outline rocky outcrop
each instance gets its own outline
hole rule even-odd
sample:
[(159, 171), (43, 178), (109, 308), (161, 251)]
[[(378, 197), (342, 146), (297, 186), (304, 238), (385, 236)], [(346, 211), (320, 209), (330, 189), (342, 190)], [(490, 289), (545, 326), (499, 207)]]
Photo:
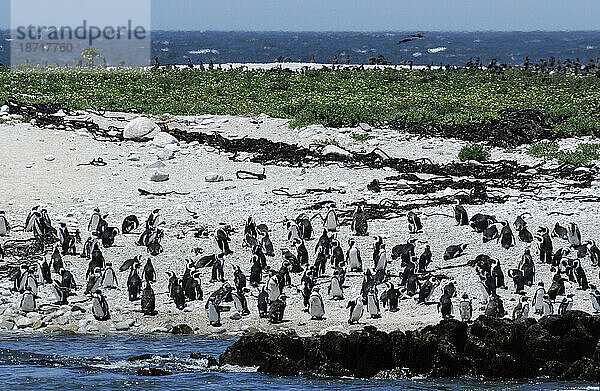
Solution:
[(258, 366), (260, 372), (278, 376), (292, 376), (302, 374), (329, 376), (388, 377), (398, 374), (405, 376), (453, 377), (466, 375), (491, 378), (518, 379), (546, 376), (558, 380), (575, 380), (600, 381), (600, 318), (578, 311), (572, 311), (563, 316), (547, 316), (538, 321), (531, 319), (515, 322), (510, 320), (481, 317), (469, 324), (454, 320), (446, 320), (418, 331), (396, 331), (389, 333), (378, 331), (374, 326), (366, 326), (363, 331), (348, 334), (333, 332), (314, 338), (301, 338), (294, 334), (274, 335), (259, 333), (243, 337), (227, 349), (220, 357), (220, 364)]

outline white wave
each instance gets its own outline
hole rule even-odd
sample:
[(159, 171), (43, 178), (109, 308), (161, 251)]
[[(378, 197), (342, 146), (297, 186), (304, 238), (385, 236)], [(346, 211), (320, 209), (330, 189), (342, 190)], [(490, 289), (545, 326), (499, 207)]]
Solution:
[(421, 57), (423, 54), (420, 52), (416, 52), (411, 55), (414, 57)]
[(444, 47), (436, 47), (438, 48), (434, 48), (428, 49), (428, 52), (433, 54), (434, 53), (442, 52), (446, 50), (448, 48)]
[(226, 364), (222, 366), (221, 365), (220, 370), (224, 372), (247, 373), (257, 372), (258, 371), (258, 367), (245, 367), (234, 365)]
[(162, 48), (161, 51), (166, 52), (170, 51), (169, 50), (169, 48)]
[(215, 49), (201, 49), (199, 50), (190, 51), (187, 53), (192, 54), (219, 54), (219, 51)]
[(353, 52), (364, 54), (368, 52), (368, 50), (366, 49), (352, 49), (352, 51), (355, 51)]
[(596, 48), (597, 47), (588, 45), (587, 47), (586, 45), (586, 50), (591, 50)]

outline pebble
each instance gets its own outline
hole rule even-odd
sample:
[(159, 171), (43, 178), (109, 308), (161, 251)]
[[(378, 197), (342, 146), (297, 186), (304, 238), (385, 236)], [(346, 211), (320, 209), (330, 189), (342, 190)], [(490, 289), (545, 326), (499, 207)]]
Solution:
[(169, 180), (169, 175), (168, 173), (158, 170), (154, 172), (151, 177), (151, 181), (156, 182), (164, 182)]
[(166, 168), (166, 164), (161, 161), (157, 161), (147, 166), (146, 168), (151, 169), (157, 169)]
[(152, 144), (160, 148), (164, 148), (166, 146), (170, 144), (175, 144), (177, 143), (177, 139), (175, 137), (168, 133), (164, 132), (161, 132), (155, 135), (152, 141)]
[(132, 161), (138, 161), (140, 160), (140, 156), (135, 154), (131, 155), (127, 158), (127, 160)]
[(433, 146), (429, 144), (426, 144), (422, 146), (422, 149), (430, 150), (433, 149)]
[(366, 131), (370, 131), (372, 129), (370, 125), (366, 123), (360, 123), (359, 126), (362, 130)]
[(128, 331), (131, 326), (130, 325), (128, 322), (122, 321), (124, 322), (118, 322), (114, 324), (116, 330), (119, 331)]
[(0, 107), (0, 115), (10, 114), (9, 113), (9, 107), (8, 105), (4, 105)]
[(210, 329), (211, 333), (220, 334), (227, 332), (225, 331), (227, 330), (223, 327), (211, 327)]
[(159, 160), (163, 161), (170, 160), (174, 158), (174, 152), (165, 148), (157, 153), (157, 156)]
[(216, 174), (209, 174), (205, 177), (205, 181), (208, 182), (220, 182), (224, 180), (223, 177), (223, 176)]
[(306, 169), (303, 167), (299, 167), (297, 168), (293, 168), (292, 170), (292, 174), (295, 176), (300, 176), (306, 174)]
[(44, 160), (49, 161), (53, 161), (55, 160), (55, 156), (51, 155), (53, 154), (49, 154), (44, 156)]

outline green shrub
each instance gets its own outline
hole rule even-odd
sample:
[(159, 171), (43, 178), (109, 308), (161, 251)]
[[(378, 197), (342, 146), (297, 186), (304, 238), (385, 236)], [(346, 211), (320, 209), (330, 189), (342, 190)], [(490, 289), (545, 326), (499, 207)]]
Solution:
[(359, 142), (364, 142), (374, 138), (376, 137), (366, 133), (358, 133), (354, 132), (351, 134), (351, 138)]
[(463, 147), (459, 153), (458, 156), (461, 161), (473, 160), (481, 162), (486, 160), (490, 157), (490, 153), (483, 145), (479, 144), (468, 144)]

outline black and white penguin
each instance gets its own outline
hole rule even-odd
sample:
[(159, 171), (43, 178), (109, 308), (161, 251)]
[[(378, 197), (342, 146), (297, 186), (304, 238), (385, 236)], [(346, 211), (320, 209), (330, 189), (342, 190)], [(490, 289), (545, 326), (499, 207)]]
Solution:
[(234, 303), (234, 307), (237, 312), (242, 316), (246, 316), (250, 314), (250, 312), (247, 304), (247, 300), (244, 293), (247, 289), (242, 289), (240, 290), (234, 290), (232, 293), (232, 298)]
[(377, 273), (381, 271), (385, 273), (388, 261), (387, 259), (387, 255), (385, 247), (385, 244), (381, 244), (379, 251), (379, 256), (375, 265), (374, 269)]
[(282, 295), (270, 305), (269, 310), (269, 322), (276, 324), (283, 322), (284, 313), (286, 306), (286, 295)]
[(462, 205), (458, 204), (454, 206), (454, 217), (457, 223), (457, 225), (461, 226), (468, 225), (469, 223), (468, 215), (466, 210)]
[(96, 291), (92, 293), (92, 313), (97, 321), (106, 321), (110, 319), (110, 314), (108, 304), (106, 299), (100, 290), (96, 290)]
[(267, 318), (268, 316), (268, 294), (265, 289), (264, 286), (261, 291), (259, 293), (257, 301), (259, 317), (262, 318)]
[(520, 301), (514, 309), (512, 318), (516, 321), (519, 320), (523, 320), (527, 318), (528, 318), (529, 312), (529, 305), (527, 297), (523, 296)]
[(580, 290), (588, 290), (589, 286), (587, 277), (585, 272), (579, 260), (575, 260), (573, 263), (573, 271)]
[(429, 245), (426, 245), (423, 253), (420, 255), (418, 263), (418, 273), (422, 273), (426, 272), (428, 265), (431, 263), (432, 259), (432, 255), (431, 250)]
[(559, 306), (558, 315), (564, 315), (568, 312), (572, 310), (573, 306), (573, 296), (574, 295), (570, 294), (566, 296), (568, 297), (563, 298), (563, 299)]
[(342, 284), (340, 281), (340, 277), (335, 271), (333, 275), (334, 276), (332, 276), (328, 290), (328, 294), (330, 295), (333, 300), (343, 300), (344, 296)]
[(461, 320), (464, 322), (470, 322), (473, 313), (472, 302), (469, 298), (468, 294), (464, 293), (466, 294), (463, 294), (462, 299), (459, 305), (459, 312), (461, 316)]
[(527, 227), (524, 228), (518, 231), (518, 235), (520, 240), (525, 243), (529, 243), (533, 242), (534, 236), (533, 238), (533, 234), (529, 231)]
[(301, 214), (296, 218), (295, 222), (297, 226), (299, 231), (300, 239), (307, 240), (311, 240), (312, 238), (313, 229), (311, 221), (309, 217), (305, 214)]
[(564, 240), (568, 240), (568, 232), (566, 228), (562, 226), (557, 222), (554, 227), (552, 233), (552, 237), (557, 237)]
[(296, 247), (297, 257), (298, 263), (302, 266), (307, 266), (309, 263), (309, 254), (307, 249), (304, 243), (304, 240), (303, 240), (296, 244)]
[(485, 276), (481, 276), (480, 279), (479, 284), (480, 290), (482, 294), (482, 303), (487, 304), (489, 300), (489, 293), (487, 283), (487, 279)]
[(107, 262), (105, 268), (102, 273), (101, 286), (104, 288), (112, 289), (117, 288), (118, 284), (116, 274), (113, 268), (112, 267), (112, 263), (108, 262)]
[(261, 282), (262, 278), (262, 267), (257, 255), (252, 255), (250, 274), (249, 279), (250, 285), (254, 287), (258, 287)]
[(381, 314), (378, 295), (375, 287), (372, 287), (369, 291), (367, 297), (367, 311), (372, 319), (380, 318)]
[(464, 250), (467, 248), (467, 244), (463, 244), (459, 245), (452, 245), (447, 247), (443, 256), (444, 260), (448, 260), (456, 258), (461, 256), (464, 254)]
[(88, 231), (91, 232), (99, 232), (99, 226), (102, 219), (99, 208), (95, 208), (90, 218), (88, 225)]
[(590, 290), (591, 288), (590, 295), (590, 302), (591, 302), (594, 313), (596, 313), (600, 312), (600, 292), (599, 292), (594, 284), (590, 284)]
[(409, 211), (407, 215), (408, 223), (409, 233), (414, 234), (421, 232), (423, 228), (421, 220), (419, 216), (415, 213), (411, 211)]
[(143, 270), (144, 279), (148, 282), (155, 282), (156, 280), (156, 275), (155, 270), (150, 258), (148, 258)]
[(368, 236), (368, 227), (367, 216), (363, 209), (362, 205), (358, 205), (354, 213), (352, 221), (351, 228), (356, 236)]
[(137, 216), (133, 215), (129, 215), (123, 220), (122, 224), (122, 228), (121, 230), (123, 234), (129, 234), (131, 233), (138, 228), (140, 224), (138, 219)]
[(143, 314), (148, 316), (152, 316), (156, 314), (155, 305), (156, 302), (154, 290), (151, 286), (149, 281), (146, 281), (146, 286), (142, 292), (141, 303), (141, 309)]
[(135, 263), (131, 269), (127, 282), (128, 294), (129, 301), (134, 301), (138, 300), (142, 289), (142, 281), (138, 273), (137, 269), (139, 268), (139, 264)]
[(334, 268), (337, 268), (340, 264), (344, 262), (344, 253), (340, 244), (338, 240), (332, 240), (331, 253), (330, 261)]
[(246, 277), (242, 271), (241, 270), (239, 266), (234, 266), (234, 286), (237, 291), (239, 291), (245, 288), (247, 283)]
[(11, 227), (8, 221), (4, 211), (0, 211), (0, 237), (8, 235), (11, 229)]
[(543, 310), (544, 296), (546, 296), (546, 293), (543, 282), (539, 282), (538, 287), (534, 295), (532, 302), (533, 307), (536, 314), (540, 314), (541, 315)]
[(51, 256), (51, 265), (55, 273), (58, 273), (64, 266), (60, 252), (57, 246), (55, 249), (52, 255)]
[(356, 246), (356, 242), (350, 238), (349, 243), (349, 248), (346, 253), (346, 263), (348, 264), (350, 271), (356, 272), (354, 271), (362, 272), (362, 260), (360, 254), (360, 252)]
[(278, 274), (273, 271), (271, 271), (270, 275), (267, 280), (266, 285), (266, 290), (268, 294), (268, 298), (269, 304), (277, 300), (281, 294), (279, 279)]
[(349, 310), (349, 315), (348, 324), (355, 324), (359, 322), (363, 315), (364, 311), (364, 304), (362, 296), (358, 295), (355, 299), (348, 302), (347, 307)]
[(453, 310), (452, 301), (450, 295), (446, 293), (444, 293), (440, 298), (439, 302), (437, 307), (439, 312), (441, 313), (443, 319), (447, 319), (452, 318), (452, 314)]
[(264, 231), (259, 231), (262, 235), (261, 241), (261, 245), (264, 251), (265, 255), (272, 257), (276, 256), (275, 255), (274, 248), (269, 235), (268, 232)]
[(38, 211), (39, 207), (40, 206), (33, 206), (26, 219), (25, 224), (25, 232), (33, 232), (34, 224), (36, 216), (40, 213)]
[(483, 233), (484, 230), (490, 226), (488, 225), (497, 223), (496, 217), (494, 216), (483, 214), (478, 213), (478, 214), (473, 215), (469, 221), (469, 225), (478, 233)]
[(294, 222), (288, 220), (287, 225), (287, 235), (288, 241), (292, 243), (296, 243), (297, 241), (301, 241), (301, 236), (300, 231), (298, 227)]
[(549, 234), (549, 230), (545, 227), (540, 227), (538, 231), (539, 237), (537, 238), (540, 243), (539, 247), (540, 249), (540, 262), (548, 264), (552, 264), (553, 260), (552, 261), (553, 255), (553, 247), (551, 238)]
[(381, 301), (384, 306), (387, 306), (390, 312), (398, 312), (398, 306), (400, 294), (400, 291), (394, 287), (394, 285), (390, 282), (388, 289), (382, 294)]
[(504, 222), (503, 225), (500, 235), (499, 242), (500, 240), (501, 245), (504, 249), (508, 249), (514, 246), (515, 245), (515, 241), (513, 233), (508, 222)]
[(172, 285), (172, 295), (175, 305), (178, 310), (182, 310), (185, 308), (186, 304), (186, 299), (184, 290), (182, 285), (182, 281), (180, 282), (178, 278), (176, 281), (177, 282)]
[(330, 207), (325, 218), (325, 229), (329, 232), (336, 232), (338, 227), (338, 220), (337, 215), (334, 208)]
[(214, 327), (219, 327), (221, 326), (221, 322), (220, 307), (216, 304), (214, 300), (210, 300), (208, 303), (208, 309), (207, 309), (209, 324)]
[(526, 229), (527, 225), (526, 221), (522, 217), (530, 213), (526, 212), (516, 217), (514, 224), (516, 230), (519, 231)]
[(224, 280), (224, 265), (225, 261), (224, 254), (222, 253), (217, 255), (215, 260), (212, 266), (211, 274), (211, 278), (210, 282), (223, 282)]
[(154, 209), (150, 214), (146, 221), (146, 230), (149, 231), (157, 229), (160, 225), (164, 223), (161, 218), (160, 213), (160, 209)]
[(88, 279), (86, 287), (85, 294), (92, 294), (98, 290), (101, 287), (102, 277), (101, 269), (98, 267), (96, 267), (93, 273), (88, 276)]
[(497, 260), (494, 267), (493, 268), (491, 273), (491, 277), (494, 279), (495, 285), (498, 288), (506, 288), (504, 276), (499, 260)]
[(589, 253), (592, 266), (598, 266), (600, 263), (600, 248), (596, 245), (595, 241), (592, 240), (588, 242), (590, 244), (590, 248), (588, 250)]
[(223, 228), (218, 228), (215, 232), (214, 237), (216, 245), (221, 254), (228, 255), (232, 254), (234, 253), (230, 250), (229, 243), (230, 239), (229, 237)]
[(576, 248), (582, 245), (580, 230), (576, 223), (570, 223), (567, 230), (567, 236), (568, 240), (571, 245), (571, 246)]
[(47, 284), (52, 284), (51, 271), (50, 266), (47, 261), (46, 258), (43, 258), (42, 262), (38, 263), (41, 271), (40, 282)]
[(544, 295), (542, 305), (542, 315), (545, 316), (551, 315), (555, 312), (554, 311), (552, 303), (549, 298), (548, 295)]
[(322, 320), (325, 314), (325, 310), (323, 301), (321, 296), (319, 292), (319, 288), (314, 288), (310, 296), (309, 301), (309, 312), (311, 319), (316, 320)]
[(529, 286), (533, 285), (533, 282), (535, 278), (535, 266), (532, 258), (529, 249), (526, 249), (522, 257), (521, 261), (518, 268), (522, 271), (524, 280), (524, 284)]
[(330, 250), (332, 240), (328, 233), (326, 229), (324, 229), (322, 234), (319, 238), (317, 243), (315, 247), (315, 253), (317, 253), (321, 250), (324, 254), (328, 254)]
[(482, 237), (483, 244), (484, 243), (486, 243), (490, 241), (495, 240), (500, 238), (500, 234), (496, 225), (496, 223), (489, 223), (487, 227), (483, 230)]
[(418, 303), (426, 303), (430, 302), (435, 290), (439, 284), (438, 280), (433, 278), (429, 278), (420, 286), (419, 294), (417, 300)]
[(19, 310), (25, 313), (33, 312), (37, 311), (37, 303), (36, 301), (37, 295), (34, 294), (30, 288), (28, 288), (22, 293), (21, 298), (19, 305)]

